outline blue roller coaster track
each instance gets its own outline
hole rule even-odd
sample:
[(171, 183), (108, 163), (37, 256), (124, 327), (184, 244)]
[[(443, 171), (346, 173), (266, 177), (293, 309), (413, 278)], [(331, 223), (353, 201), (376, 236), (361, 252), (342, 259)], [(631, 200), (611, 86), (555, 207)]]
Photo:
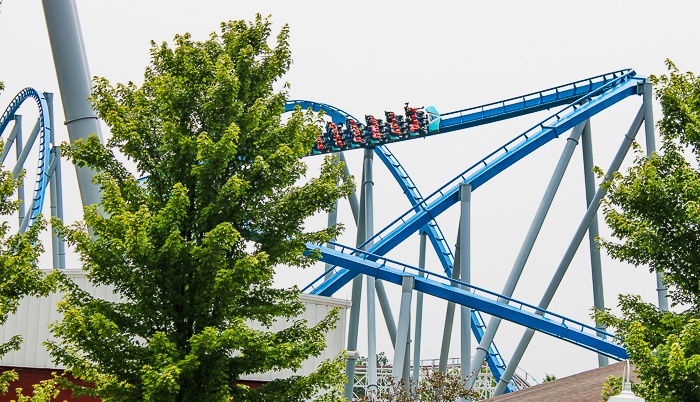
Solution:
[[(627, 97), (639, 94), (645, 79), (636, 77), (634, 70), (625, 69), (538, 92), (476, 107), (439, 115), (439, 128), (422, 135), (405, 138), (396, 138), (391, 141), (368, 143), (362, 146), (372, 148), (392, 174), (411, 204), (411, 208), (356, 249), (336, 244), (340, 251), (316, 245), (308, 245), (308, 249), (319, 252), (321, 261), (335, 265), (303, 290), (313, 294), (330, 296), (360, 273), (400, 285), (403, 275), (413, 275), (415, 280), (415, 290), (472, 308), (472, 331), (479, 342), (483, 335), (485, 326), (479, 310), (545, 333), (616, 359), (628, 358), (625, 349), (610, 340), (615, 338), (588, 326), (494, 293), (451, 279), (454, 256), (435, 218), (457, 202), (460, 182), (469, 183), (473, 191), (518, 161), (572, 128)], [(513, 139), (468, 168), (427, 197), (423, 197), (405, 169), (384, 143), (445, 133), (503, 120), (564, 105), (565, 107)], [(436, 251), (446, 276), (433, 274), (382, 257), (417, 231), (426, 233)], [(336, 125), (355, 118), (337, 107), (317, 102), (297, 100), (286, 103), (286, 110), (290, 111), (297, 107), (325, 112)], [(493, 345), (488, 361), (497, 382), (504, 373), (505, 363)], [(475, 290), (490, 294), (494, 299), (476, 297)], [(332, 277), (318, 284), (328, 273), (332, 273)], [(387, 262), (401, 266), (397, 269), (387, 266)], [(428, 277), (418, 277), (415, 272), (424, 272)], [(515, 386), (511, 383), (505, 392), (513, 391)], [(468, 290), (455, 287), (455, 283), (465, 286)], [(502, 300), (517, 304), (519, 308), (513, 307)], [(524, 312), (523, 306), (533, 311)], [(557, 318), (552, 321), (544, 316)]]
[[(30, 98), (34, 100), (38, 106), (39, 112), (38, 124), (39, 126), (39, 153), (37, 169), (37, 177), (35, 181), (34, 192), (30, 209), (28, 226), (32, 225), (42, 209), (49, 177), (49, 170), (51, 159), (51, 147), (50, 138), (52, 128), (47, 101), (43, 94), (32, 88), (25, 88), (16, 95), (0, 118), (0, 135), (2, 134), (9, 123), (15, 119), (15, 114), (24, 101)], [(14, 138), (7, 138), (7, 142), (14, 141)]]
[[(359, 249), (372, 242), (375, 242), (368, 250), (371, 254), (384, 255), (458, 201), (458, 190), (460, 182), (470, 183), (473, 191), (504, 170), (550, 141), (603, 110), (630, 96), (638, 94), (638, 86), (645, 81), (635, 77), (634, 71), (630, 71), (581, 97), (571, 104), (513, 139), (474, 164), (441, 187), (421, 202), (417, 207), (413, 207), (365, 242)], [(313, 292), (315, 294), (330, 296), (353, 278), (357, 274), (348, 270), (341, 270)]]
[[(539, 308), (472, 285), (363, 251), (334, 243), (337, 249), (308, 244), (309, 253), (316, 251), (320, 252), (322, 261), (332, 263), (355, 272), (400, 285), (403, 277), (408, 275), (414, 277), (415, 283), (414, 289), (418, 291), (511, 321), (610, 357), (620, 360), (628, 358), (627, 350), (606, 338), (620, 340), (595, 328)], [(502, 303), (503, 299), (508, 300), (510, 304)], [(417, 272), (422, 272), (425, 276), (418, 276)], [(462, 286), (455, 288), (454, 283)]]

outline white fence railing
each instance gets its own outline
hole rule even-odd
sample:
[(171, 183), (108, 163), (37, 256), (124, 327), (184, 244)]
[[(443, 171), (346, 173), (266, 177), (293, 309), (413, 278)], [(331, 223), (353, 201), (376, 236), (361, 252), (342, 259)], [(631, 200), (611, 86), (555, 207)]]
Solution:
[[(478, 374), (477, 379), (472, 389), (479, 393), (481, 399), (487, 399), (492, 397), (496, 386), (496, 382), (488, 365), (484, 364), (481, 370)], [(367, 367), (363, 366), (357, 366), (355, 370), (354, 397), (366, 394), (368, 385), (367, 380)], [(388, 365), (377, 368), (377, 387), (379, 392), (392, 386), (392, 366), (389, 361)], [(421, 365), (420, 376), (422, 377), (426, 370), (438, 370), (439, 359), (427, 359), (421, 361)], [(447, 372), (459, 375), (461, 367), (460, 358), (449, 358), (447, 366)], [(518, 389), (526, 388), (530, 386), (527, 380), (521, 376), (515, 373), (513, 381)]]

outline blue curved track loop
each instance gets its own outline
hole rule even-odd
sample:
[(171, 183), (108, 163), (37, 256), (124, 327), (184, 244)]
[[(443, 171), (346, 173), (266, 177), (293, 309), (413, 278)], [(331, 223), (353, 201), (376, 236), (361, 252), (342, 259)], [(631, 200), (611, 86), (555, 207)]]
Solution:
[(35, 183), (32, 206), (34, 207), (29, 212), (29, 222), (28, 227), (31, 227), (42, 209), (49, 177), (48, 172), (50, 163), (51, 145), (49, 139), (52, 128), (48, 113), (48, 106), (44, 95), (32, 88), (25, 88), (17, 94), (0, 118), (0, 137), (11, 120), (13, 121), (17, 110), (27, 98), (31, 98), (35, 100), (39, 109), (39, 123), (40, 127), (39, 136), (39, 154), (37, 170), (37, 178)]
[[(458, 193), (459, 183), (464, 182), (470, 183), (473, 191), (504, 170), (550, 141), (605, 109), (628, 97), (638, 93), (638, 87), (645, 79), (634, 78), (634, 71), (630, 71), (591, 92), (515, 138), (473, 165), (440, 188), (421, 202), (418, 207), (413, 207), (376, 234), (359, 248), (372, 241), (375, 243), (366, 251), (376, 255), (383, 255), (405, 240), (409, 236), (422, 228), (432, 220), (458, 201)], [(312, 294), (330, 296), (358, 274), (349, 270), (341, 270), (314, 290)]]
[[(624, 347), (612, 342), (607, 339), (618, 339), (611, 335), (600, 331), (595, 328), (522, 302), (474, 286), (388, 259), (356, 249), (336, 244), (337, 250), (311, 244), (307, 244), (310, 253), (317, 252), (321, 254), (321, 261), (342, 266), (359, 274), (363, 274), (400, 285), (404, 276), (414, 277), (414, 289), (461, 305), (475, 309), (536, 330), (618, 360), (628, 359), (628, 355)], [(409, 271), (421, 272), (426, 276), (423, 277)], [(510, 304), (503, 303), (498, 299), (506, 299)], [(464, 289), (452, 284), (457, 284), (470, 289)]]
[[(417, 208), (423, 200), (422, 196), (410, 177), (398, 160), (385, 145), (375, 146), (375, 152), (394, 176), (412, 205)], [(428, 236), (448, 277), (451, 278), (454, 256), (443, 234), (436, 221), (432, 220), (422, 229)], [(285, 106), (285, 111), (291, 111), (297, 106), (303, 109), (311, 108), (314, 112), (323, 111), (336, 123), (343, 123), (348, 118), (358, 119), (338, 108), (323, 103), (308, 101), (289, 101)], [(506, 365), (495, 344), (492, 343), (486, 360), (497, 382), (499, 381), (505, 371)], [(481, 341), (486, 326), (480, 312), (476, 310), (471, 310), (471, 326), (477, 342)], [(515, 382), (511, 380), (506, 389), (506, 393), (517, 390)]]

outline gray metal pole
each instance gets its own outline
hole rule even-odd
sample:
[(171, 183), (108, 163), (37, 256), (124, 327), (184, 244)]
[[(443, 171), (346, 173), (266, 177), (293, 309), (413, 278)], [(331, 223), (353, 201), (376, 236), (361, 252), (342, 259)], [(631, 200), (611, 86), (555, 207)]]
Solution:
[[(357, 351), (359, 318), (362, 294), (362, 284), (364, 275), (357, 275), (353, 280), (351, 298), (352, 304), (350, 310), (350, 315), (348, 325), (348, 342), (347, 351)], [(365, 206), (364, 187), (362, 184), (365, 179), (365, 173), (363, 168), (362, 181), (360, 188), (360, 201), (356, 208), (352, 209), (357, 222), (357, 229), (356, 246), (359, 247), (365, 240)], [(354, 377), (356, 361), (356, 357), (349, 357), (346, 363), (346, 371), (347, 381), (344, 388), (344, 397), (350, 401), (353, 399)], [(344, 168), (345, 177), (349, 176), (349, 172), (346, 164)], [(344, 162), (344, 158), (341, 156), (340, 160)]]
[[(360, 208), (356, 192), (354, 190), (348, 198), (350, 205), (356, 224), (359, 224), (359, 212)], [(343, 163), (343, 180), (347, 181), (350, 176), (351, 176), (343, 152), (338, 153), (339, 161)]]
[[(49, 179), (50, 197), (51, 204), (50, 206), (52, 219), (53, 218), (57, 217), (57, 189), (55, 177), (52, 175)], [(53, 269), (59, 269), (59, 258), (58, 241), (58, 237), (52, 229), (52, 249), (53, 265)], [(54, 157), (52, 154), (52, 158)]]
[[(417, 292), (416, 297), (416, 317), (414, 341), (414, 362), (412, 375), (414, 382), (417, 383), (420, 377), (420, 354), (421, 346), (422, 324), (423, 302), (423, 292)], [(420, 239), (419, 260), (418, 267), (421, 269), (425, 269), (427, 234), (423, 230), (420, 234)], [(424, 276), (423, 272), (419, 272), (420, 277)]]
[[(63, 208), (62, 185), (62, 175), (60, 155), (60, 148), (56, 146), (55, 129), (50, 131), (50, 141), (52, 145), (53, 158), (57, 159), (51, 179), (55, 186), (56, 190), (56, 217), (61, 221), (63, 221)], [(56, 241), (58, 248), (57, 252), (58, 256), (58, 269), (65, 269), (65, 245), (63, 239), (59, 237), (54, 233), (53, 236), (57, 239)], [(45, 99), (47, 100), (47, 105), (52, 129), (56, 127), (54, 123), (53, 93), (48, 92), (44, 92)]]
[[(98, 119), (88, 100), (91, 95), (91, 80), (78, 19), (77, 10), (74, 0), (42, 0), (47, 27), (65, 116), (65, 122), (67, 126), (71, 144), (94, 134), (104, 144)], [(91, 181), (95, 173), (88, 168), (81, 168), (75, 167), (83, 206), (100, 203), (100, 191), (98, 186)]]
[[(22, 121), (22, 116), (17, 115), (19, 116), (15, 116), (15, 125), (12, 129), (17, 128), (17, 131), (12, 133), (15, 135), (16, 142), (15, 140), (16, 159), (19, 161), (23, 152), (23, 148), (22, 129), (21, 125)], [(20, 202), (18, 210), (19, 224), (21, 224), (24, 219), (25, 213), (25, 198), (24, 177), (19, 184), (17, 188), (18, 199)], [(39, 127), (39, 121), (38, 119), (35, 127), (37, 134)], [(31, 149), (31, 143), (29, 147)], [(34, 139), (36, 136), (34, 134)], [(26, 154), (25, 157), (26, 160)]]
[[(594, 306), (601, 311), (605, 308), (604, 301), (602, 271), (602, 267), (600, 250), (595, 239), (599, 236), (599, 229), (597, 215), (594, 216), (588, 231), (589, 237), (589, 245), (592, 275)], [(591, 125), (590, 121), (584, 128), (581, 139), (584, 170), (584, 177), (586, 196), (586, 207), (590, 207), (592, 201), (595, 195), (595, 184), (592, 144)], [(608, 357), (598, 353), (599, 368), (609, 364)], [(605, 326), (596, 324), (596, 327), (602, 331), (606, 330)], [(598, 334), (603, 338), (604, 334)]]
[[(438, 368), (441, 372), (446, 373), (453, 327), (455, 304), (454, 302), (448, 302), (445, 319), (439, 364)], [(455, 245), (455, 257), (452, 274), (452, 279), (460, 280), (461, 254), (460, 248), (461, 234), (461, 224), (458, 232), (457, 241)], [(452, 283), (450, 286), (457, 287), (457, 283)]]
[(374, 279), (375, 285), (376, 294), (380, 304), (380, 308), (382, 312), (392, 344), (392, 347), (396, 345), (397, 328), (384, 286), (382, 280)]
[[(652, 95), (653, 90), (651, 82), (645, 82), (644, 87), (643, 98), (645, 114), (645, 126), (646, 148), (648, 157), (653, 157), (656, 151), (654, 125)], [(663, 278), (663, 274), (660, 272), (656, 272), (657, 292), (660, 310), (664, 311), (668, 311), (668, 292), (667, 287), (664, 283)]]
[[(329, 228), (337, 224), (337, 217), (338, 199), (336, 199), (335, 204), (332, 210), (328, 213), (328, 217), (327, 226)], [(329, 269), (333, 267), (333, 264), (327, 263), (326, 262), (324, 272), (328, 271)], [(328, 280), (333, 276), (333, 272), (329, 272), (325, 275), (324, 280)], [(335, 245), (331, 244), (327, 244), (327, 247), (331, 249), (335, 249)], [(339, 159), (335, 159), (334, 164), (336, 165), (339, 163)], [(336, 239), (332, 239), (333, 241)]]
[[(642, 106), (636, 116), (617, 153), (606, 174), (604, 181), (598, 189), (571, 242), (566, 251), (564, 256), (555, 273), (538, 307), (543, 309), (547, 309), (558, 287), (593, 219), (597, 212), (600, 203), (606, 193), (603, 184), (612, 179), (614, 173), (618, 170), (644, 119), (644, 106)], [(510, 380), (526, 349), (535, 331), (528, 328), (525, 334), (521, 340), (504, 374), (496, 388), (495, 395), (498, 395), (504, 391), (505, 387)]]
[(408, 275), (403, 277), (402, 282), (402, 293), (399, 316), (399, 321), (396, 345), (392, 370), (392, 376), (397, 380), (403, 377), (406, 359), (410, 358), (406, 353), (406, 346), (409, 341), (411, 300), (414, 283), (413, 276)]
[[(462, 282), (471, 284), (470, 271), (470, 214), (471, 192), (471, 185), (467, 183), (460, 183), (459, 191), (461, 212), (460, 225), (460, 270)], [(461, 354), (461, 372), (462, 380), (466, 381), (471, 374), (471, 309), (462, 305), (460, 310), (461, 314), (460, 320), (461, 328), (461, 346), (460, 350)], [(469, 289), (463, 287), (464, 291)]]
[(405, 354), (403, 372), (402, 379), (407, 388), (410, 384), (409, 380), (411, 367), (411, 358), (410, 351), (411, 341), (410, 337), (411, 329), (411, 315), (409, 310), (408, 325), (408, 338), (405, 345)]
[[(378, 390), (377, 381), (376, 348), (376, 315), (375, 302), (376, 298), (375, 281), (373, 278), (367, 277), (367, 311), (368, 347), (367, 388), (368, 393), (373, 393)], [(365, 149), (364, 156), (364, 176), (363, 185), (365, 216), (365, 239), (369, 239), (373, 234), (373, 159), (374, 153), (373, 149)], [(369, 248), (372, 243), (368, 243), (365, 248)]]
[[(396, 335), (396, 326), (386, 292), (382, 280), (375, 280), (375, 286), (376, 292), (387, 328), (392, 344), (395, 345)], [(353, 192), (349, 198), (351, 208), (356, 222), (358, 222), (359, 211), (360, 207), (355, 192)], [(344, 180), (347, 180), (350, 175), (343, 152), (338, 153), (339, 161), (344, 163), (343, 167), (344, 175)], [(326, 271), (331, 267), (326, 263)]]
[[(501, 294), (507, 297), (511, 297), (524, 268), (553, 200), (582, 132), (586, 121), (576, 126), (572, 131), (548, 185), (516, 260)], [(491, 317), (481, 341), (476, 350), (470, 367), (481, 367), (487, 355), (501, 321), (499, 317)], [(476, 380), (476, 375), (468, 380), (468, 386), (473, 386)], [(498, 300), (507, 304), (505, 299)]]
[(4, 161), (9, 153), (12, 146), (18, 133), (22, 130), (22, 115), (14, 115), (14, 123), (13, 128), (9, 136), (4, 143), (2, 154), (0, 157), (0, 164), (4, 163)]
[(16, 141), (16, 149), (20, 149), (20, 153), (17, 156), (17, 160), (13, 169), (12, 173), (15, 178), (22, 172), (26, 159), (34, 144), (40, 128), (39, 119), (37, 121), (29, 136), (25, 147), (23, 144), (22, 135), (21, 131), (18, 133)]

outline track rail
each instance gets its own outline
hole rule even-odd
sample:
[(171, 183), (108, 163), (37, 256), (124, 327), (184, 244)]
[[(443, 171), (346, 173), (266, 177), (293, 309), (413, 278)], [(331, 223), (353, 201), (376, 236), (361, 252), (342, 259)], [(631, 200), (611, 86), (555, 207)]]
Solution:
[(571, 103), (579, 98), (588, 94), (623, 76), (635, 72), (630, 69), (625, 69), (597, 76), (571, 83), (501, 101), (457, 111), (441, 114), (440, 133), (454, 131), (507, 119)]
[[(341, 266), (348, 270), (400, 285), (404, 276), (413, 276), (415, 281), (414, 289), (418, 291), (480, 311), (525, 326), (617, 360), (628, 359), (628, 354), (624, 348), (608, 339), (620, 340), (614, 336), (587, 325), (523, 302), (456, 280), (357, 249), (337, 244), (336, 249), (332, 249), (307, 243), (308, 253), (318, 253), (321, 261)], [(314, 286), (312, 282), (305, 290)], [(508, 304), (498, 300), (508, 300)], [(418, 272), (425, 274), (419, 277)]]

